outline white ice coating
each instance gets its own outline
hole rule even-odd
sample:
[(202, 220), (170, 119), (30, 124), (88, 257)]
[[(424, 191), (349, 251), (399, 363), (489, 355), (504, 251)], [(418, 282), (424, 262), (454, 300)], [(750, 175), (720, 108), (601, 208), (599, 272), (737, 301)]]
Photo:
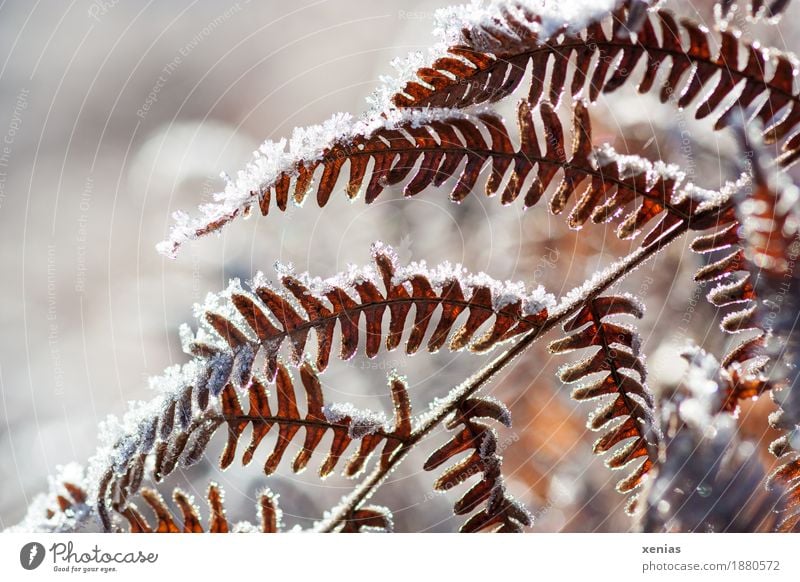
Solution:
[[(539, 39), (546, 40), (561, 31), (578, 32), (584, 29), (590, 24), (608, 15), (618, 4), (618, 0), (498, 0), (490, 1), (474, 0), (470, 3), (441, 9), (436, 12), (434, 32), (445, 46), (457, 44), (469, 46), (478, 50), (490, 50), (493, 45), (489, 37), (496, 31), (506, 35), (515, 33), (505, 23), (504, 10), (508, 12), (531, 33), (536, 34)], [(524, 11), (530, 11), (537, 17), (537, 21), (531, 22), (524, 17)], [(464, 28), (472, 33), (467, 37), (463, 33)]]
[(429, 280), (433, 288), (438, 291), (453, 280), (458, 281), (466, 300), (470, 298), (475, 289), (485, 287), (490, 290), (493, 310), (498, 311), (514, 303), (521, 302), (523, 316), (535, 315), (545, 310), (551, 310), (556, 304), (554, 295), (547, 293), (544, 287), (540, 285), (530, 291), (525, 288), (525, 284), (520, 281), (498, 281), (482, 271), (476, 274), (470, 273), (462, 264), (454, 264), (446, 261), (433, 268), (429, 267), (425, 261), (417, 261), (403, 267), (398, 267), (392, 282), (395, 285), (403, 284), (417, 276), (422, 276)]
[(353, 439), (360, 439), (364, 437), (375, 433), (381, 430), (390, 430), (387, 418), (383, 413), (364, 409), (360, 409), (349, 403), (334, 403), (323, 406), (323, 413), (327, 421), (334, 423), (340, 423), (349, 418), (348, 431), (348, 436)]

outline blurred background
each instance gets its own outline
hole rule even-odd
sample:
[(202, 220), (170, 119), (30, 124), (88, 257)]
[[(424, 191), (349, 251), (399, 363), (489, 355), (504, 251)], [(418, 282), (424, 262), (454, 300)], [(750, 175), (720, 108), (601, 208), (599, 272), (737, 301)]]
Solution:
[[(578, 235), (540, 206), (527, 212), (473, 194), (459, 207), (448, 202), (445, 192), (430, 191), (407, 201), (398, 189), (384, 193), (374, 205), (351, 204), (335, 194), (324, 210), (313, 205), (234, 223), (220, 235), (186, 245), (176, 261), (161, 258), (153, 246), (167, 235), (173, 210), (193, 210), (223, 186), (218, 172), (239, 170), (262, 141), (289, 135), (294, 127), (321, 122), (337, 111), (362, 112), (381, 75), (392, 74), (391, 59), (432, 44), (433, 13), (446, 0), (189, 1), (43, 0), (0, 4), (0, 288), (0, 529), (16, 523), (59, 464), (85, 460), (95, 451), (97, 423), (108, 414), (123, 414), (129, 401), (149, 398), (146, 378), (187, 359), (178, 342), (178, 325), (192, 321), (192, 305), (234, 277), (247, 278), (280, 260), (322, 277), (369, 259), (369, 244), (378, 238), (394, 246), (402, 260), (453, 261), (500, 279), (520, 280), (560, 296), (638, 244), (618, 241), (609, 227), (589, 226)], [(591, 406), (575, 404), (553, 373), (566, 359), (548, 355), (542, 341), (489, 389), (510, 406), (515, 427), (500, 434), (510, 490), (536, 515), (533, 531), (624, 531), (632, 527), (612, 486), (620, 479), (590, 453), (595, 435), (584, 427)], [(674, 355), (689, 338), (716, 354), (723, 354), (729, 340), (718, 329), (719, 316), (690, 277), (699, 262), (683, 239), (625, 280), (620, 288), (642, 297), (649, 310), (640, 328), (650, 368), (649, 386), (656, 391), (680, 381)], [(627, 87), (592, 108), (596, 144), (606, 140), (619, 149), (685, 165), (693, 182), (712, 189), (735, 176), (736, 149), (728, 136)], [(323, 377), (329, 399), (390, 411), (384, 376), (393, 367), (408, 376), (417, 412), (480, 366), (486, 359), (463, 353), (407, 356), (383, 353), (376, 359), (334, 363)], [(447, 440), (441, 430), (430, 437), (428, 448), (407, 459), (374, 500), (393, 509), (399, 531), (454, 531), (462, 522), (450, 513), (457, 492), (430, 494), (436, 474), (421, 471), (424, 454)], [(286, 461), (268, 485), (280, 494), (287, 524), (307, 527), (354, 485), (345, 479), (314, 480), (313, 473), (293, 476)], [(201, 494), (210, 478), (224, 484), (232, 519), (252, 519), (255, 492), (267, 483), (256, 467), (218, 472), (211, 459), (167, 482)], [(742, 19), (734, 24), (769, 46), (798, 48), (796, 4), (778, 27), (760, 27)], [(758, 441), (770, 442), (763, 426), (773, 404), (766, 398), (744, 406), (742, 429)], [(710, 2), (680, 3), (678, 9), (710, 23)], [(514, 98), (500, 108), (512, 120)], [(220, 433), (211, 448), (222, 448)]]

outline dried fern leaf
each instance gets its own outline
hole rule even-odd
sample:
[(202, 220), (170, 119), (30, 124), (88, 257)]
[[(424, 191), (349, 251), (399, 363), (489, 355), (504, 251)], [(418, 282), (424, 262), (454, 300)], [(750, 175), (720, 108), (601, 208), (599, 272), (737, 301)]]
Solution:
[[(472, 276), (458, 265), (445, 264), (432, 271), (419, 263), (401, 269), (392, 248), (377, 242), (373, 247), (374, 267), (357, 270), (322, 281), (284, 271), (279, 272), (283, 290), (275, 289), (261, 276), (254, 280), (252, 294), (234, 285), (227, 293), (241, 323), (211, 311), (206, 314), (206, 320), (236, 354), (246, 344), (252, 352), (265, 351), (267, 379), (274, 377), (279, 349), (288, 340), (291, 345), (293, 358), (298, 362), (305, 352), (309, 333), (313, 330), (316, 336), (316, 368), (321, 371), (327, 367), (333, 347), (334, 333), (337, 325), (341, 334), (340, 358), (347, 360), (354, 356), (362, 340), (367, 357), (375, 358), (383, 342), (388, 351), (401, 346), (404, 329), (410, 324), (411, 332), (405, 343), (405, 353), (412, 354), (423, 348), (434, 352), (445, 346), (453, 350), (467, 348), (474, 352), (482, 353), (540, 325), (554, 300), (540, 288), (528, 294), (521, 284), (495, 281), (483, 274)], [(466, 322), (456, 329), (456, 321), (461, 313), (469, 314)], [(383, 331), (383, 318), (388, 311), (388, 334)], [(482, 335), (476, 333), (489, 321), (494, 321)], [(423, 340), (434, 323), (435, 327), (426, 345)], [(361, 320), (366, 332), (361, 340)], [(413, 307), (414, 320), (408, 321)], [(247, 340), (245, 332), (255, 337)]]
[[(792, 257), (797, 254), (798, 221), (795, 207), (798, 196), (796, 188), (790, 185), (778, 186), (770, 176), (774, 170), (755, 131), (746, 132), (740, 127), (739, 136), (745, 159), (749, 160), (750, 179), (739, 184), (731, 199), (733, 215), (725, 214), (731, 220), (717, 232), (699, 237), (692, 242), (691, 248), (696, 252), (715, 257), (697, 272), (694, 278), (699, 281), (718, 281), (708, 294), (708, 299), (717, 307), (733, 307), (722, 319), (721, 328), (728, 333), (748, 332), (749, 337), (735, 345), (721, 363), (728, 380), (723, 383), (729, 394), (727, 410), (735, 410), (739, 399), (755, 397), (785, 381), (780, 371), (793, 368), (800, 352), (792, 333), (796, 311), (784, 298), (795, 296), (790, 290), (796, 280), (790, 267)], [(767, 363), (771, 357), (776, 365), (766, 374)]]
[[(612, 92), (633, 79), (637, 65), (646, 57), (646, 64), (637, 88), (643, 93), (652, 90), (663, 68), (666, 81), (658, 89), (662, 103), (673, 99), (680, 108), (694, 104), (696, 118), (716, 117), (716, 129), (729, 126), (736, 108), (754, 108), (754, 118), (768, 126), (764, 135), (771, 143), (785, 138), (780, 164), (788, 166), (800, 157), (800, 95), (792, 83), (798, 66), (794, 56), (742, 40), (734, 31), (722, 30), (715, 34), (688, 19), (677, 20), (668, 10), (644, 12), (640, 2), (623, 2), (609, 17), (611, 31), (606, 31), (603, 21), (594, 21), (579, 33), (541, 26), (542, 18), (531, 7), (521, 2), (505, 8), (493, 20), (473, 26), (467, 23), (460, 35), (461, 43), (450, 48), (447, 56), (419, 70), (419, 79), (410, 81), (392, 100), (397, 108), (452, 107), (460, 108), (500, 99), (512, 93), (521, 82), (529, 62), (533, 71), (528, 100), (534, 105), (544, 97), (556, 104), (565, 90), (574, 98), (581, 96), (593, 102), (603, 93)], [(571, 85), (566, 87), (567, 72), (574, 60)], [(549, 86), (545, 86), (544, 70), (552, 69)], [(426, 81), (435, 75), (436, 83)], [(743, 62), (740, 52), (747, 56)]]
[[(318, 205), (326, 205), (345, 161), (351, 165), (347, 191), (352, 199), (366, 182), (365, 202), (370, 205), (387, 187), (405, 181), (404, 194), (411, 197), (432, 186), (441, 186), (462, 168), (450, 191), (450, 199), (460, 203), (475, 189), (482, 171), (490, 169), (484, 188), (486, 196), (498, 196), (504, 206), (522, 198), (524, 208), (535, 206), (552, 183), (556, 186), (549, 207), (554, 214), (562, 213), (572, 198), (577, 199), (566, 220), (571, 228), (581, 228), (589, 219), (596, 223), (618, 221), (617, 235), (624, 239), (634, 237), (654, 219), (661, 218), (642, 243), (647, 245), (683, 222), (700, 231), (718, 223), (714, 207), (725, 205), (725, 194), (705, 191), (686, 183), (686, 175), (674, 166), (619, 154), (610, 146), (593, 146), (589, 112), (583, 101), (575, 101), (571, 131), (565, 128), (549, 102), (543, 100), (535, 111), (525, 99), (520, 101), (516, 110), (520, 147), (515, 147), (504, 121), (494, 113), (486, 112), (473, 116), (450, 110), (408, 113), (403, 123), (392, 123), (353, 137), (351, 131), (325, 145), (319, 157), (301, 159), (276, 176), (267, 172), (254, 178), (260, 186), (232, 197), (230, 210), (218, 205), (207, 211), (221, 213), (213, 222), (219, 228), (240, 214), (238, 209), (257, 203), (264, 215), (273, 207), (286, 210), (284, 191), (293, 187), (295, 203), (302, 204), (313, 189), (315, 175), (320, 175), (316, 188)], [(170, 254), (187, 238), (195, 238), (208, 232), (208, 221), (201, 220), (175, 229), (166, 249)], [(289, 308), (280, 319), (291, 326), (303, 324)], [(572, 144), (568, 145), (565, 135), (572, 133)]]
[[(320, 477), (329, 476), (354, 440), (360, 443), (343, 470), (351, 478), (361, 473), (370, 456), (382, 445), (379, 463), (385, 467), (412, 436), (410, 404), (404, 380), (392, 375), (389, 386), (395, 413), (393, 424), (334, 403), (325, 403), (315, 368), (304, 359), (309, 331), (317, 333), (317, 365), (326, 365), (333, 345), (333, 332), (338, 325), (342, 338), (341, 357), (350, 358), (360, 346), (360, 317), (365, 319), (367, 356), (374, 357), (383, 342), (391, 350), (403, 343), (403, 330), (411, 326), (405, 349), (410, 354), (424, 346), (432, 352), (444, 346), (481, 352), (541, 326), (555, 300), (540, 288), (529, 294), (520, 283), (498, 283), (484, 274), (472, 276), (459, 266), (444, 265), (432, 272), (422, 264), (400, 268), (392, 249), (377, 243), (373, 249), (375, 268), (353, 269), (347, 275), (322, 282), (279, 269), (283, 291), (276, 290), (258, 276), (252, 293), (245, 292), (237, 282), (221, 297), (210, 296), (206, 304), (198, 308), (201, 327), (195, 335), (185, 326), (181, 332), (185, 350), (195, 358), (186, 365), (173, 367), (153, 383), (160, 393), (154, 400), (133, 406), (122, 420), (110, 419), (102, 429), (102, 443), (90, 466), (90, 496), (105, 529), (113, 528), (113, 511), (123, 512), (147, 476), (159, 482), (180, 466), (190, 467), (204, 458), (210, 441), (221, 428), (227, 433), (227, 443), (218, 463), (222, 470), (234, 463), (240, 438), (248, 427), (252, 428), (251, 440), (242, 456), (244, 464), (251, 462), (265, 436), (276, 426), (277, 438), (263, 466), (266, 474), (274, 473), (292, 442), (304, 435), (303, 446), (291, 465), (295, 472), (304, 470), (327, 433), (332, 434), (331, 450), (321, 466)], [(300, 383), (295, 383), (277, 355), (283, 343), (289, 343), (300, 370)], [(298, 402), (301, 383), (305, 404), (302, 414)], [(384, 333), (383, 316), (388, 311), (388, 333)]]
[[(330, 452), (320, 467), (319, 474), (323, 478), (331, 474), (352, 442), (359, 441), (359, 446), (347, 463), (345, 474), (352, 477), (358, 474), (374, 451), (382, 444), (381, 463), (387, 463), (393, 453), (408, 440), (411, 434), (411, 410), (405, 382), (396, 376), (390, 377), (390, 389), (395, 411), (395, 419), (391, 426), (378, 420), (365, 419), (364, 414), (324, 404), (321, 384), (311, 364), (303, 363), (300, 367), (300, 377), (306, 399), (305, 413), (300, 415), (295, 385), (287, 368), (278, 363), (274, 387), (277, 403), (276, 411), (272, 411), (266, 387), (256, 376), (250, 378), (243, 395), (249, 401), (249, 411), (244, 411), (240, 394), (229, 382), (219, 395), (212, 395), (204, 409), (199, 409), (196, 400), (187, 425), (175, 420), (176, 408), (168, 403), (158, 421), (159, 429), (158, 442), (138, 442), (137, 453), (128, 455), (126, 459), (118, 456), (113, 478), (99, 487), (97, 504), (104, 507), (107, 497), (111, 499), (113, 508), (124, 515), (129, 505), (128, 501), (138, 490), (143, 478), (142, 457), (154, 456), (154, 480), (161, 481), (180, 465), (190, 466), (205, 456), (206, 447), (217, 430), (223, 426), (227, 428), (227, 442), (219, 460), (219, 466), (223, 471), (233, 463), (241, 436), (248, 426), (252, 425), (252, 437), (241, 459), (244, 465), (248, 465), (273, 426), (278, 430), (277, 438), (264, 465), (264, 472), (267, 476), (275, 471), (292, 442), (303, 429), (305, 436), (302, 447), (295, 457), (291, 467), (295, 473), (303, 471), (326, 434), (332, 433)], [(184, 393), (196, 391), (196, 387), (187, 386)], [(110, 528), (110, 518), (105, 516), (106, 528)], [(130, 477), (133, 471), (139, 475), (135, 480)], [(133, 437), (142, 437), (138, 430)], [(175, 397), (182, 398), (183, 392)]]
[(497, 435), (494, 429), (479, 419), (490, 419), (510, 427), (510, 412), (498, 401), (482, 397), (471, 397), (460, 403), (448, 425), (449, 429), (455, 432), (452, 438), (429, 456), (424, 465), (424, 470), (433, 470), (465, 452), (470, 454), (449, 467), (435, 482), (434, 489), (438, 491), (447, 491), (479, 475), (480, 479), (454, 504), (454, 515), (466, 515), (474, 512), (460, 528), (461, 532), (495, 531), (500, 532), (521, 532), (524, 526), (532, 526), (532, 515), (507, 492), (501, 469), (502, 458), (497, 447)]
[[(228, 523), (224, 506), (224, 492), (220, 486), (212, 482), (207, 489), (207, 497), (209, 508), (208, 527), (204, 528), (199, 509), (195, 504), (193, 498), (179, 488), (175, 488), (172, 493), (172, 500), (180, 513), (180, 517), (170, 508), (159, 492), (149, 488), (143, 488), (139, 494), (155, 517), (155, 523), (147, 519), (135, 504), (130, 503), (120, 512), (127, 522), (130, 533), (223, 533), (259, 531), (250, 522), (240, 522), (232, 526)], [(268, 489), (258, 496), (257, 503), (261, 517), (261, 533), (272, 533), (279, 531), (280, 515), (276, 497)]]
[[(611, 469), (620, 469), (630, 464), (632, 468), (629, 474), (617, 484), (617, 489), (622, 493), (634, 492), (643, 484), (646, 475), (657, 461), (660, 433), (654, 418), (653, 397), (646, 384), (646, 368), (640, 356), (640, 341), (636, 329), (605, 319), (615, 315), (628, 315), (640, 318), (644, 312), (641, 303), (630, 295), (596, 297), (588, 301), (564, 326), (564, 330), (571, 333), (564, 338), (551, 343), (549, 348), (552, 353), (565, 353), (581, 348), (599, 347), (592, 356), (561, 368), (559, 372), (560, 379), (566, 383), (573, 383), (601, 373), (597, 380), (578, 386), (571, 395), (577, 401), (603, 400), (590, 417), (588, 425), (592, 430), (602, 431), (602, 436), (594, 443), (594, 452), (598, 454), (611, 453), (605, 462)], [(631, 511), (638, 492), (629, 498)]]
[[(740, 223), (730, 206), (731, 211), (723, 213), (717, 230), (709, 234), (700, 235), (693, 240), (690, 247), (693, 252), (709, 257), (704, 265), (697, 270), (694, 276), (695, 281), (715, 284), (706, 295), (708, 301), (716, 307), (729, 309), (719, 324), (725, 333), (736, 334), (747, 332), (749, 336), (732, 348), (722, 361), (722, 366), (738, 377), (741, 388), (735, 388), (730, 403), (735, 407), (739, 397), (735, 395), (741, 389), (743, 398), (752, 392), (748, 386), (765, 361), (756, 359), (761, 356), (765, 331), (756, 318), (756, 294), (743, 249), (743, 242), (740, 235)], [(748, 181), (738, 184), (737, 190), (748, 187)], [(733, 366), (738, 366), (738, 370), (733, 370)]]

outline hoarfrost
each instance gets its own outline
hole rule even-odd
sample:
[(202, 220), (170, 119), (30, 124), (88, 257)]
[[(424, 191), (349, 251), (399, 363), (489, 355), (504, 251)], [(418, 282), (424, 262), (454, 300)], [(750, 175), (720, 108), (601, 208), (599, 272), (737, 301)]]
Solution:
[(92, 509), (87, 503), (77, 502), (64, 511), (56, 510), (51, 517), (47, 517), (47, 511), (58, 507), (57, 497), (60, 495), (69, 496), (63, 484), (67, 483), (86, 490), (86, 473), (84, 467), (76, 462), (57, 466), (55, 475), (48, 477), (48, 492), (36, 496), (28, 507), (25, 516), (19, 523), (4, 530), (8, 533), (53, 533), (77, 531), (89, 523), (92, 517)]
[(348, 427), (348, 436), (353, 439), (360, 439), (387, 428), (388, 422), (386, 416), (382, 413), (378, 413), (368, 410), (357, 409), (352, 403), (334, 403), (323, 406), (323, 413), (328, 422), (335, 423), (341, 423), (350, 420)]
[(712, 427), (716, 416), (716, 412), (720, 410), (723, 395), (719, 388), (720, 374), (724, 372), (716, 358), (699, 347), (693, 344), (686, 347), (681, 354), (689, 363), (689, 367), (684, 377), (683, 384), (690, 396), (679, 403), (678, 413), (681, 419), (689, 426), (701, 434)]
[[(435, 17), (435, 34), (447, 45), (457, 44), (484, 51), (491, 50), (495, 43), (493, 38), (498, 30), (505, 35), (515, 35), (514, 31), (505, 24), (504, 10), (509, 11), (523, 26), (527, 26), (528, 32), (537, 36), (540, 42), (544, 42), (555, 34), (562, 31), (575, 32), (582, 30), (591, 23), (606, 16), (618, 5), (618, 0), (496, 0), (488, 2), (479, 0), (474, 0), (470, 3), (438, 10)], [(538, 17), (539, 22), (526, 20), (521, 9), (529, 10)], [(471, 32), (469, 36), (464, 35), (465, 28)]]
[[(442, 9), (436, 12), (434, 33), (439, 39), (427, 52), (417, 52), (391, 62), (397, 75), (381, 77), (381, 85), (367, 101), (371, 108), (359, 119), (348, 113), (336, 113), (321, 124), (295, 129), (288, 140), (266, 141), (253, 154), (253, 159), (232, 178), (224, 174), (225, 188), (214, 195), (214, 201), (200, 206), (201, 216), (194, 219), (181, 210), (173, 213), (174, 224), (167, 240), (157, 244), (158, 253), (173, 259), (182, 243), (215, 231), (250, 207), (261, 192), (273, 185), (281, 174), (296, 175), (298, 163), (302, 161), (307, 164), (319, 161), (335, 143), (349, 144), (357, 136), (369, 136), (378, 129), (395, 127), (403, 122), (416, 126), (438, 120), (445, 116), (464, 116), (461, 112), (451, 109), (396, 109), (391, 100), (393, 95), (402, 91), (410, 80), (419, 81), (416, 72), (446, 54), (447, 47), (456, 44), (480, 50), (490, 50), (499, 26), (504, 34), (514, 36), (514, 31), (502, 24), (504, 10), (520, 18), (523, 8), (538, 16), (535, 20), (520, 19), (529, 30), (518, 41), (526, 44), (543, 42), (558, 31), (565, 30), (576, 31), (609, 13), (619, 0), (497, 0), (486, 2), (476, 0), (469, 4)], [(472, 32), (468, 38), (462, 33), (465, 27)]]

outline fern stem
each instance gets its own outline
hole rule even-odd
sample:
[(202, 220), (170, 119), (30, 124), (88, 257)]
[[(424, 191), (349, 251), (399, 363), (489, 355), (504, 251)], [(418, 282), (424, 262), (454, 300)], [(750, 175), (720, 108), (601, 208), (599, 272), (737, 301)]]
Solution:
[(688, 230), (688, 223), (683, 222), (650, 245), (640, 247), (615, 264), (595, 280), (589, 280), (584, 285), (591, 283), (591, 287), (580, 293), (575, 293), (574, 298), (561, 302), (557, 307), (539, 327), (526, 333), (513, 345), (451, 391), (445, 401), (416, 428), (407, 442), (384, 464), (380, 464), (335, 508), (315, 527), (318, 532), (332, 532), (347, 520), (348, 516), (370, 497), (388, 475), (407, 455), (409, 451), (454, 411), (461, 402), (485, 386), (541, 337), (580, 309), (586, 301), (597, 297), (667, 245), (675, 240)]

